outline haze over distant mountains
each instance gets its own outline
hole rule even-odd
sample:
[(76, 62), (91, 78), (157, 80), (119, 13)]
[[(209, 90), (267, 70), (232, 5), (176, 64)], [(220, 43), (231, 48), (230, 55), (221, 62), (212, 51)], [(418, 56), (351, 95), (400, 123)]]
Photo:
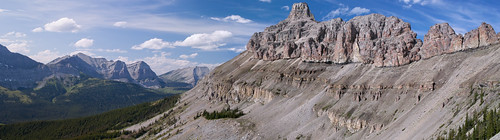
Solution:
[[(131, 64), (127, 64), (124, 62), (119, 60), (115, 61), (102, 58), (93, 58), (87, 55), (80, 53), (73, 55), (69, 55), (58, 58), (44, 65), (44, 64), (37, 62), (26, 56), (16, 53), (11, 53), (5, 46), (0, 45), (0, 74), (0, 86), (2, 86), (10, 89), (25, 88), (31, 88), (37, 86), (37, 82), (42, 81), (48, 77), (73, 76), (78, 76), (82, 74), (97, 78), (138, 84), (148, 88), (160, 88), (166, 86), (166, 83), (153, 71), (147, 63), (140, 61)], [(174, 82), (186, 83), (183, 85), (191, 87), (205, 74), (210, 70), (206, 67), (195, 67), (196, 71), (176, 70), (168, 73), (175, 73), (178, 75), (164, 79), (171, 83)], [(188, 70), (192, 68), (184, 68)]]

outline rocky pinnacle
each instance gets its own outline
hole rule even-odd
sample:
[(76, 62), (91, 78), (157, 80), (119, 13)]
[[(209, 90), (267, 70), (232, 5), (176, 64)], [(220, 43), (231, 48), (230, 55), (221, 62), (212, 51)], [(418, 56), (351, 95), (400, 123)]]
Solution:
[(291, 11), (287, 19), (288, 20), (300, 20), (305, 19), (310, 20), (314, 20), (314, 16), (313, 15), (310, 11), (308, 6), (307, 3), (294, 3)]

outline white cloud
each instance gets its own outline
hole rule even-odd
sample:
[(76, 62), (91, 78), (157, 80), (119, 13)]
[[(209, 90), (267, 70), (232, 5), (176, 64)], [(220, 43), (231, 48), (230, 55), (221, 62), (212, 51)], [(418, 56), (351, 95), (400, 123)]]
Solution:
[(228, 48), (228, 50), (233, 51), (237, 53), (240, 53), (246, 50), (247, 49), (241, 48)]
[(148, 40), (143, 43), (142, 44), (133, 46), (132, 49), (136, 50), (149, 49), (153, 49), (157, 50), (165, 48), (174, 48), (174, 45), (172, 43), (161, 40), (163, 39), (154, 38), (149, 40)]
[(59, 52), (55, 51), (56, 52), (49, 50), (43, 50), (45, 51), (41, 51), (34, 55), (33, 55), (29, 57), (39, 62), (46, 63), (47, 63), (57, 58), (62, 56)]
[(114, 26), (119, 27), (126, 27), (124, 26), (128, 23), (124, 21), (118, 21), (120, 22), (116, 22), (112, 25)]
[(227, 22), (234, 21), (232, 22), (243, 23), (249, 23), (253, 21), (242, 17), (238, 15), (231, 15), (229, 16), (228, 16), (224, 18), (211, 17), (210, 19), (220, 21)]
[(399, 0), (399, 1), (404, 3), (405, 5), (402, 6), (405, 8), (410, 8), (414, 5), (416, 4), (424, 6), (424, 5), (433, 4), (441, 3), (442, 0)]
[(349, 15), (359, 15), (363, 14), (371, 12), (370, 11), (370, 10), (366, 8), (356, 7), (352, 9), (349, 13)]
[(127, 51), (126, 50), (116, 49), (97, 49), (96, 51), (102, 52), (117, 53), (127, 53)]
[(32, 32), (43, 32), (43, 28), (42, 27), (38, 27), (34, 29), (33, 28)]
[(22, 38), (26, 37), (26, 34), (19, 32), (15, 32), (13, 31), (0, 36), (0, 44), (2, 44), (6, 47), (12, 52), (23, 53), (25, 54), (30, 52), (29, 48), (28, 50), (29, 45), (29, 41)]
[(194, 58), (198, 55), (198, 53), (194, 53), (189, 55), (183, 55), (185, 54), (178, 56), (183, 59)]
[(144, 61), (151, 66), (152, 69), (158, 74), (162, 74), (168, 72), (168, 71), (180, 68), (192, 66), (195, 66), (199, 63), (189, 61), (187, 60), (173, 59), (165, 57), (169, 55), (170, 54), (163, 52), (159, 55), (155, 54), (155, 55), (151, 57), (147, 57), (143, 59), (139, 59), (140, 62), (140, 60)]
[(30, 52), (30, 50), (28, 48), (29, 46), (27, 41), (17, 41), (14, 43), (8, 44), (6, 47), (12, 52), (25, 53), (25, 54)]
[(370, 10), (366, 8), (358, 7), (354, 7), (356, 8), (350, 9), (349, 7), (342, 4), (339, 4), (340, 8), (333, 10), (330, 12), (324, 17), (323, 16), (323, 20), (327, 20), (332, 19), (341, 15), (345, 15), (349, 16), (356, 15), (360, 15), (365, 14), (370, 12)]
[(2, 36), (2, 38), (11, 37), (17, 38), (26, 37), (26, 34), (19, 32), (11, 31), (13, 32), (6, 33), (6, 34)]
[(92, 46), (94, 41), (93, 39), (83, 38), (81, 39), (74, 44), (75, 47), (78, 47), (87, 48)]
[(217, 30), (210, 34), (204, 33), (198, 34), (194, 34), (188, 37), (183, 41), (181, 42), (179, 41), (175, 42), (176, 47), (177, 46), (189, 46), (193, 48), (196, 48), (204, 50), (214, 50), (218, 49), (218, 47), (226, 45), (224, 42), (226, 39), (232, 37), (232, 33), (228, 31), (221, 30)]
[(0, 13), (10, 11), (5, 9), (4, 9), (0, 9)]
[(288, 6), (284, 6), (280, 8), (287, 11), (291, 10), (290, 9), (290, 7)]
[(260, 0), (258, 1), (265, 2), (271, 3), (271, 0)]
[(40, 32), (46, 30), (44, 31), (55, 32), (73, 32), (73, 33), (77, 32), (81, 29), (81, 25), (79, 25), (72, 19), (65, 17), (55, 21), (45, 24), (43, 28), (42, 27), (38, 27), (32, 30), (34, 32)]

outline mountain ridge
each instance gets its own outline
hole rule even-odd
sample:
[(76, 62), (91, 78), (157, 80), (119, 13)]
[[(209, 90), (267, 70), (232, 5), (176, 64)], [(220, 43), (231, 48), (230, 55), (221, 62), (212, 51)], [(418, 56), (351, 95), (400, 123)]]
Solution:
[[(467, 115), (482, 116), (476, 112), (485, 108), (500, 109), (500, 68), (498, 64), (500, 60), (500, 51), (499, 36), (490, 25), (484, 23), (461, 38), (446, 24), (435, 24), (426, 37), (427, 41), (422, 42), (411, 29), (409, 24), (395, 17), (387, 17), (377, 14), (356, 17), (346, 22), (339, 18), (323, 22), (314, 21), (306, 3), (299, 3), (294, 5), (288, 18), (253, 35), (248, 42), (247, 50), (213, 70), (192, 89), (183, 94), (178, 105), (168, 112), (183, 110), (169, 117), (177, 117), (179, 123), (167, 126), (156, 122), (166, 121), (154, 117), (145, 124), (138, 124), (128, 129), (135, 130), (145, 127), (151, 130), (140, 138), (145, 139), (288, 139), (436, 139), (447, 134), (448, 130), (460, 127)], [(234, 119), (208, 120), (198, 116), (204, 112), (219, 111), (229, 107), (233, 109), (241, 109), (247, 115)], [(451, 47), (453, 43), (460, 47)], [(163, 130), (156, 134), (158, 129)]]

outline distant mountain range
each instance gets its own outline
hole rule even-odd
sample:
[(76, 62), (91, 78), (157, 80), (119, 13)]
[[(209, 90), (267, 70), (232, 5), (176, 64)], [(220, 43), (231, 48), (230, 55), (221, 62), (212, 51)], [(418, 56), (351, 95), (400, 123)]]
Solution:
[(196, 66), (198, 67), (191, 67), (180, 69), (174, 70), (166, 73), (159, 76), (168, 86), (181, 86), (194, 87), (200, 79), (210, 72), (210, 69), (207, 67), (200, 67)]
[(28, 57), (17, 53), (12, 53), (4, 46), (0, 44), (0, 86), (11, 89), (28, 88), (32, 88), (37, 86), (45, 80), (56, 77), (78, 76), (82, 74), (97, 78), (138, 84), (148, 88), (177, 87), (193, 87), (197, 82), (200, 79), (210, 71), (207, 67), (195, 67), (176, 70), (163, 74), (161, 79), (155, 72), (153, 72), (148, 64), (142, 61), (140, 61), (130, 64), (120, 61), (107, 60), (104, 58), (93, 58), (82, 53), (79, 53), (75, 55), (69, 55), (55, 59), (47, 64), (43, 64), (35, 61)]

